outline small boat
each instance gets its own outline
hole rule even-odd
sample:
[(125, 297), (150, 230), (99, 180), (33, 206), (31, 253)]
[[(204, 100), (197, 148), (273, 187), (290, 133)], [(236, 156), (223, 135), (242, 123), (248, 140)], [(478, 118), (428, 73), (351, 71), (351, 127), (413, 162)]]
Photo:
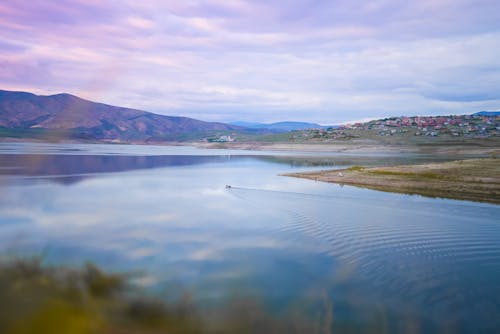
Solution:
[(226, 185), (225, 188), (227, 189), (231, 189), (231, 185)]

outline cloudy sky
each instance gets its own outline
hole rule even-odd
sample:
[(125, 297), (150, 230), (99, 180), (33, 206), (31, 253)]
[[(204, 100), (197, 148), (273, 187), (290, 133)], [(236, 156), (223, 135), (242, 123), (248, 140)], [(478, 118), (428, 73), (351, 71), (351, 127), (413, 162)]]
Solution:
[(293, 0), (281, 1), (209, 0), (205, 1), (133, 0), (111, 1), (91, 0), (1, 0), (0, 5), (0, 89), (29, 91), (43, 95), (66, 92), (97, 101), (170, 115), (183, 115), (211, 121), (271, 121), (288, 120), (311, 121), (327, 124), (387, 116), (426, 114), (453, 114), (500, 109), (500, 0), (420, 0), (411, 2), (396, 0), (355, 1), (351, 0)]

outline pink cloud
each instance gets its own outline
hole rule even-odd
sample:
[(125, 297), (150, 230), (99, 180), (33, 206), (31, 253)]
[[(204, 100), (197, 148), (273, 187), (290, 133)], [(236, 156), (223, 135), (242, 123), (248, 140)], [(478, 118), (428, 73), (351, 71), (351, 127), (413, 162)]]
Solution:
[[(350, 103), (360, 96), (373, 105), (390, 110), (398, 109), (411, 92), (414, 96), (415, 108), (434, 107), (432, 99), (440, 93), (432, 87), (444, 86), (451, 76), (448, 66), (472, 68), (466, 76), (486, 77), (478, 68), (500, 69), (498, 57), (491, 56), (499, 53), (500, 3), (492, 0), (428, 1), (406, 3), (394, 0), (382, 0), (363, 4), (346, 0), (322, 1), (290, 0), (285, 3), (262, 1), (172, 1), (154, 0), (150, 1), (44, 0), (5, 0), (0, 3), (0, 83), (3, 88), (16, 87), (34, 91), (67, 91), (93, 97), (109, 98), (106, 102), (165, 112), (171, 106), (193, 113), (201, 113), (205, 110), (245, 110), (304, 110), (308, 103), (324, 114), (335, 109), (352, 110), (361, 108)], [(453, 71), (453, 81), (461, 81), (460, 88), (449, 82), (446, 93), (453, 89), (473, 90), (462, 71)], [(473, 81), (479, 90), (491, 91), (498, 82), (489, 78)], [(206, 91), (206, 87), (223, 87), (228, 94)], [(421, 82), (430, 82), (423, 94)], [(438, 79), (428, 74), (440, 74)], [(147, 92), (161, 91), (151, 96)]]

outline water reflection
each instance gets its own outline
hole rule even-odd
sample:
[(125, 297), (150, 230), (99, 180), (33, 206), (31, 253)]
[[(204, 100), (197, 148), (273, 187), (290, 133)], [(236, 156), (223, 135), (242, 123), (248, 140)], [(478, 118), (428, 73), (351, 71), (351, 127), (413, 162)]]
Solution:
[[(90, 260), (109, 270), (145, 272), (135, 282), (155, 293), (174, 287), (192, 292), (198, 305), (209, 307), (236, 291), (264, 297), (264, 307), (284, 312), (293, 308), (294, 303), (304, 303), (323, 310), (321, 314), (333, 315), (332, 332), (372, 328), (384, 332), (454, 332), (495, 331), (500, 325), (497, 318), (500, 274), (500, 226), (498, 222), (499, 207), (494, 205), (427, 198), (386, 193), (276, 176), (296, 168), (308, 169), (313, 157), (230, 156), (132, 156), (27, 154), (23, 157), (5, 157), (4, 177), (27, 177), (71, 175), (99, 175), (67, 187), (51, 182), (12, 182), (1, 186), (0, 217), (0, 250), (2, 254), (21, 254), (43, 253), (46, 263), (73, 265)], [(381, 158), (364, 156), (329, 160), (350, 164)], [(225, 184), (235, 185), (230, 189), (224, 189)]]
[(438, 160), (445, 161), (456, 159), (446, 156), (435, 157), (423, 155), (397, 156), (386, 156), (381, 161), (380, 157), (360, 156), (290, 156), (244, 155), (240, 154), (234, 155), (144, 155), (140, 156), (132, 155), (110, 155), (66, 154), (71, 148), (63, 149), (58, 149), (63, 154), (0, 154), (0, 177), (6, 177), (41, 178), (63, 184), (69, 185), (103, 173), (111, 173), (137, 170), (222, 163), (230, 161), (236, 162), (243, 160), (258, 160), (278, 164), (286, 165), (293, 168), (306, 167), (340, 168), (352, 165), (393, 165), (409, 163), (434, 161)]
[[(396, 155), (392, 154), (384, 155), (369, 155), (363, 154), (359, 155), (349, 154), (343, 154), (339, 153), (334, 155), (324, 155), (294, 156), (280, 155), (258, 156), (257, 159), (274, 163), (285, 164), (294, 167), (342, 167), (355, 165), (366, 166), (387, 166), (413, 164), (430, 162), (449, 161), (468, 158), (472, 156), (466, 155), (458, 156), (456, 155), (452, 156), (444, 154), (438, 156), (423, 154), (406, 154)], [(479, 155), (474, 157), (482, 157)]]
[(4, 154), (0, 156), (0, 176), (37, 176), (42, 177), (65, 184), (71, 184), (100, 173), (110, 173), (146, 169), (151, 169), (165, 167), (173, 167), (212, 163), (223, 162), (232, 157), (228, 156), (191, 156), (185, 155), (177, 156), (173, 155), (157, 156), (121, 156), (113, 155), (109, 156), (105, 155), (54, 155), (50, 154), (8, 155)]

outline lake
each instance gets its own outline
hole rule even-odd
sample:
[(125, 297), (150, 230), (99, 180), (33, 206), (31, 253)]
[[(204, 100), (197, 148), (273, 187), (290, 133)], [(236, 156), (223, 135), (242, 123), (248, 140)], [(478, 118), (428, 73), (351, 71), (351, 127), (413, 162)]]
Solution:
[(112, 271), (141, 273), (134, 276), (134, 283), (151, 293), (174, 294), (178, 291), (189, 291), (200, 305), (207, 307), (231, 295), (256, 296), (273, 309), (282, 310), (293, 304), (311, 305), (328, 310), (333, 319), (332, 332), (409, 332), (491, 333), (500, 331), (500, 205), (396, 194), (280, 176), (284, 173), (359, 165), (384, 165), (453, 160), (457, 157), (410, 154), (360, 154), (210, 150), (188, 147), (64, 144), (0, 143), (0, 251), (3, 256), (28, 256), (41, 253), (45, 263), (77, 266), (90, 261)]

